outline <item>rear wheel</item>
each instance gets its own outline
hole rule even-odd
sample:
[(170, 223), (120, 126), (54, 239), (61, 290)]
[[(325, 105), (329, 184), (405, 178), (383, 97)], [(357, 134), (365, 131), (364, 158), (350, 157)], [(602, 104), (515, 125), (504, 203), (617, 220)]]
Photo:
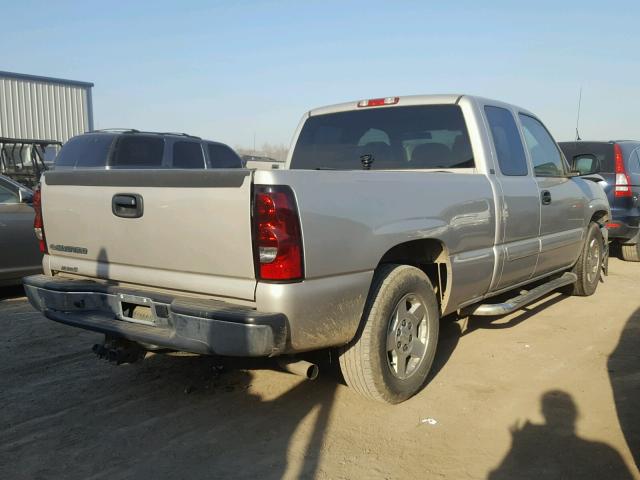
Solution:
[(625, 261), (640, 262), (640, 238), (638, 238), (638, 242), (633, 245), (621, 245), (621, 250), (622, 256)]
[(406, 265), (384, 265), (376, 272), (361, 324), (354, 340), (340, 350), (340, 367), (347, 384), (365, 397), (390, 403), (399, 403), (414, 395), (424, 385), (435, 355), (439, 325), (439, 311), (434, 290), (426, 274), (417, 268)]
[(605, 247), (602, 235), (598, 224), (593, 222), (588, 226), (586, 239), (579, 258), (572, 270), (577, 276), (577, 281), (569, 291), (570, 294), (580, 296), (589, 296), (595, 293), (602, 274), (603, 257)]

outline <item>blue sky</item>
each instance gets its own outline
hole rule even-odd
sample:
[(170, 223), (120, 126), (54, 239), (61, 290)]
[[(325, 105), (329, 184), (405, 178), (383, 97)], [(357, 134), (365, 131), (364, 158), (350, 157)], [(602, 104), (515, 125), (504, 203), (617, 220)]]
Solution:
[(285, 1), (171, 2), (11, 1), (2, 1), (0, 70), (93, 81), (96, 128), (129, 127), (153, 130), (184, 131), (238, 146), (252, 146), (254, 132), (258, 142), (288, 143), (303, 112), (317, 106), (363, 98), (426, 93), (471, 93), (515, 103), (539, 115), (559, 141), (574, 138), (578, 89), (583, 86), (580, 135), (585, 139), (640, 138), (640, 2), (545, 1), (528, 2), (404, 1)]

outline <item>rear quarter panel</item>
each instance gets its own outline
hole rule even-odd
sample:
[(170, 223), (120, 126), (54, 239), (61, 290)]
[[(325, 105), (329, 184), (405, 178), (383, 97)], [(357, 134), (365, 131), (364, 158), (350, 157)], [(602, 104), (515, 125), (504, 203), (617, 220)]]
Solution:
[(303, 233), (306, 279), (312, 279), (374, 270), (385, 253), (394, 246), (417, 239), (436, 239), (444, 244), (450, 257), (453, 286), (449, 300), (453, 304), (461, 297), (481, 295), (487, 291), (493, 268), (493, 246), (495, 234), (495, 210), (492, 188), (487, 178), (481, 174), (461, 174), (420, 171), (325, 171), (284, 170), (255, 173), (255, 184), (285, 184), (291, 186), (297, 199)]

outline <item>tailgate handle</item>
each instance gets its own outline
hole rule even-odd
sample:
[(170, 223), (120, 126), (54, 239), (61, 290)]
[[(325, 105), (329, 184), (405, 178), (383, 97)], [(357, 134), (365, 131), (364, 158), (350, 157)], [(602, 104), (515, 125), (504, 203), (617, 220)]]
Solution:
[(113, 196), (112, 203), (112, 211), (114, 215), (123, 218), (140, 218), (143, 214), (143, 199), (141, 195), (137, 194), (117, 194)]

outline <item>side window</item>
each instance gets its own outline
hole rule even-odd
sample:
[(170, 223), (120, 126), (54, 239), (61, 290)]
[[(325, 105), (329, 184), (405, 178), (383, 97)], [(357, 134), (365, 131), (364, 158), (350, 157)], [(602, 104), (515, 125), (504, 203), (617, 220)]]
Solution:
[(19, 198), (17, 193), (10, 189), (0, 184), (0, 204), (14, 204), (19, 203)]
[(536, 119), (524, 114), (519, 114), (523, 128), (526, 145), (531, 157), (536, 176), (561, 176), (565, 174), (565, 167), (563, 158), (553, 139), (544, 126)]
[(173, 168), (183, 168), (187, 169), (192, 168), (205, 168), (204, 158), (201, 145), (199, 142), (185, 141), (176, 141), (173, 146), (173, 162), (172, 164)]
[(629, 158), (628, 165), (630, 173), (640, 174), (640, 147), (633, 151)]
[(62, 148), (54, 162), (55, 167), (80, 167), (84, 168), (95, 167), (104, 167), (107, 162), (107, 158), (113, 139), (113, 135), (103, 134), (98, 134), (94, 135), (83, 135), (75, 137), (69, 140)]
[(525, 176), (529, 173), (523, 145), (514, 119), (512, 113), (508, 110), (500, 107), (490, 106), (485, 106), (485, 112), (490, 128), (497, 156), (500, 169), (503, 175), (510, 176)]
[(161, 167), (164, 148), (164, 139), (161, 137), (155, 137), (134, 135), (130, 136), (126, 135), (122, 135), (118, 142), (111, 165), (115, 167), (138, 168)]
[(238, 155), (230, 148), (222, 144), (208, 143), (209, 163), (209, 168), (242, 168), (242, 161)]

